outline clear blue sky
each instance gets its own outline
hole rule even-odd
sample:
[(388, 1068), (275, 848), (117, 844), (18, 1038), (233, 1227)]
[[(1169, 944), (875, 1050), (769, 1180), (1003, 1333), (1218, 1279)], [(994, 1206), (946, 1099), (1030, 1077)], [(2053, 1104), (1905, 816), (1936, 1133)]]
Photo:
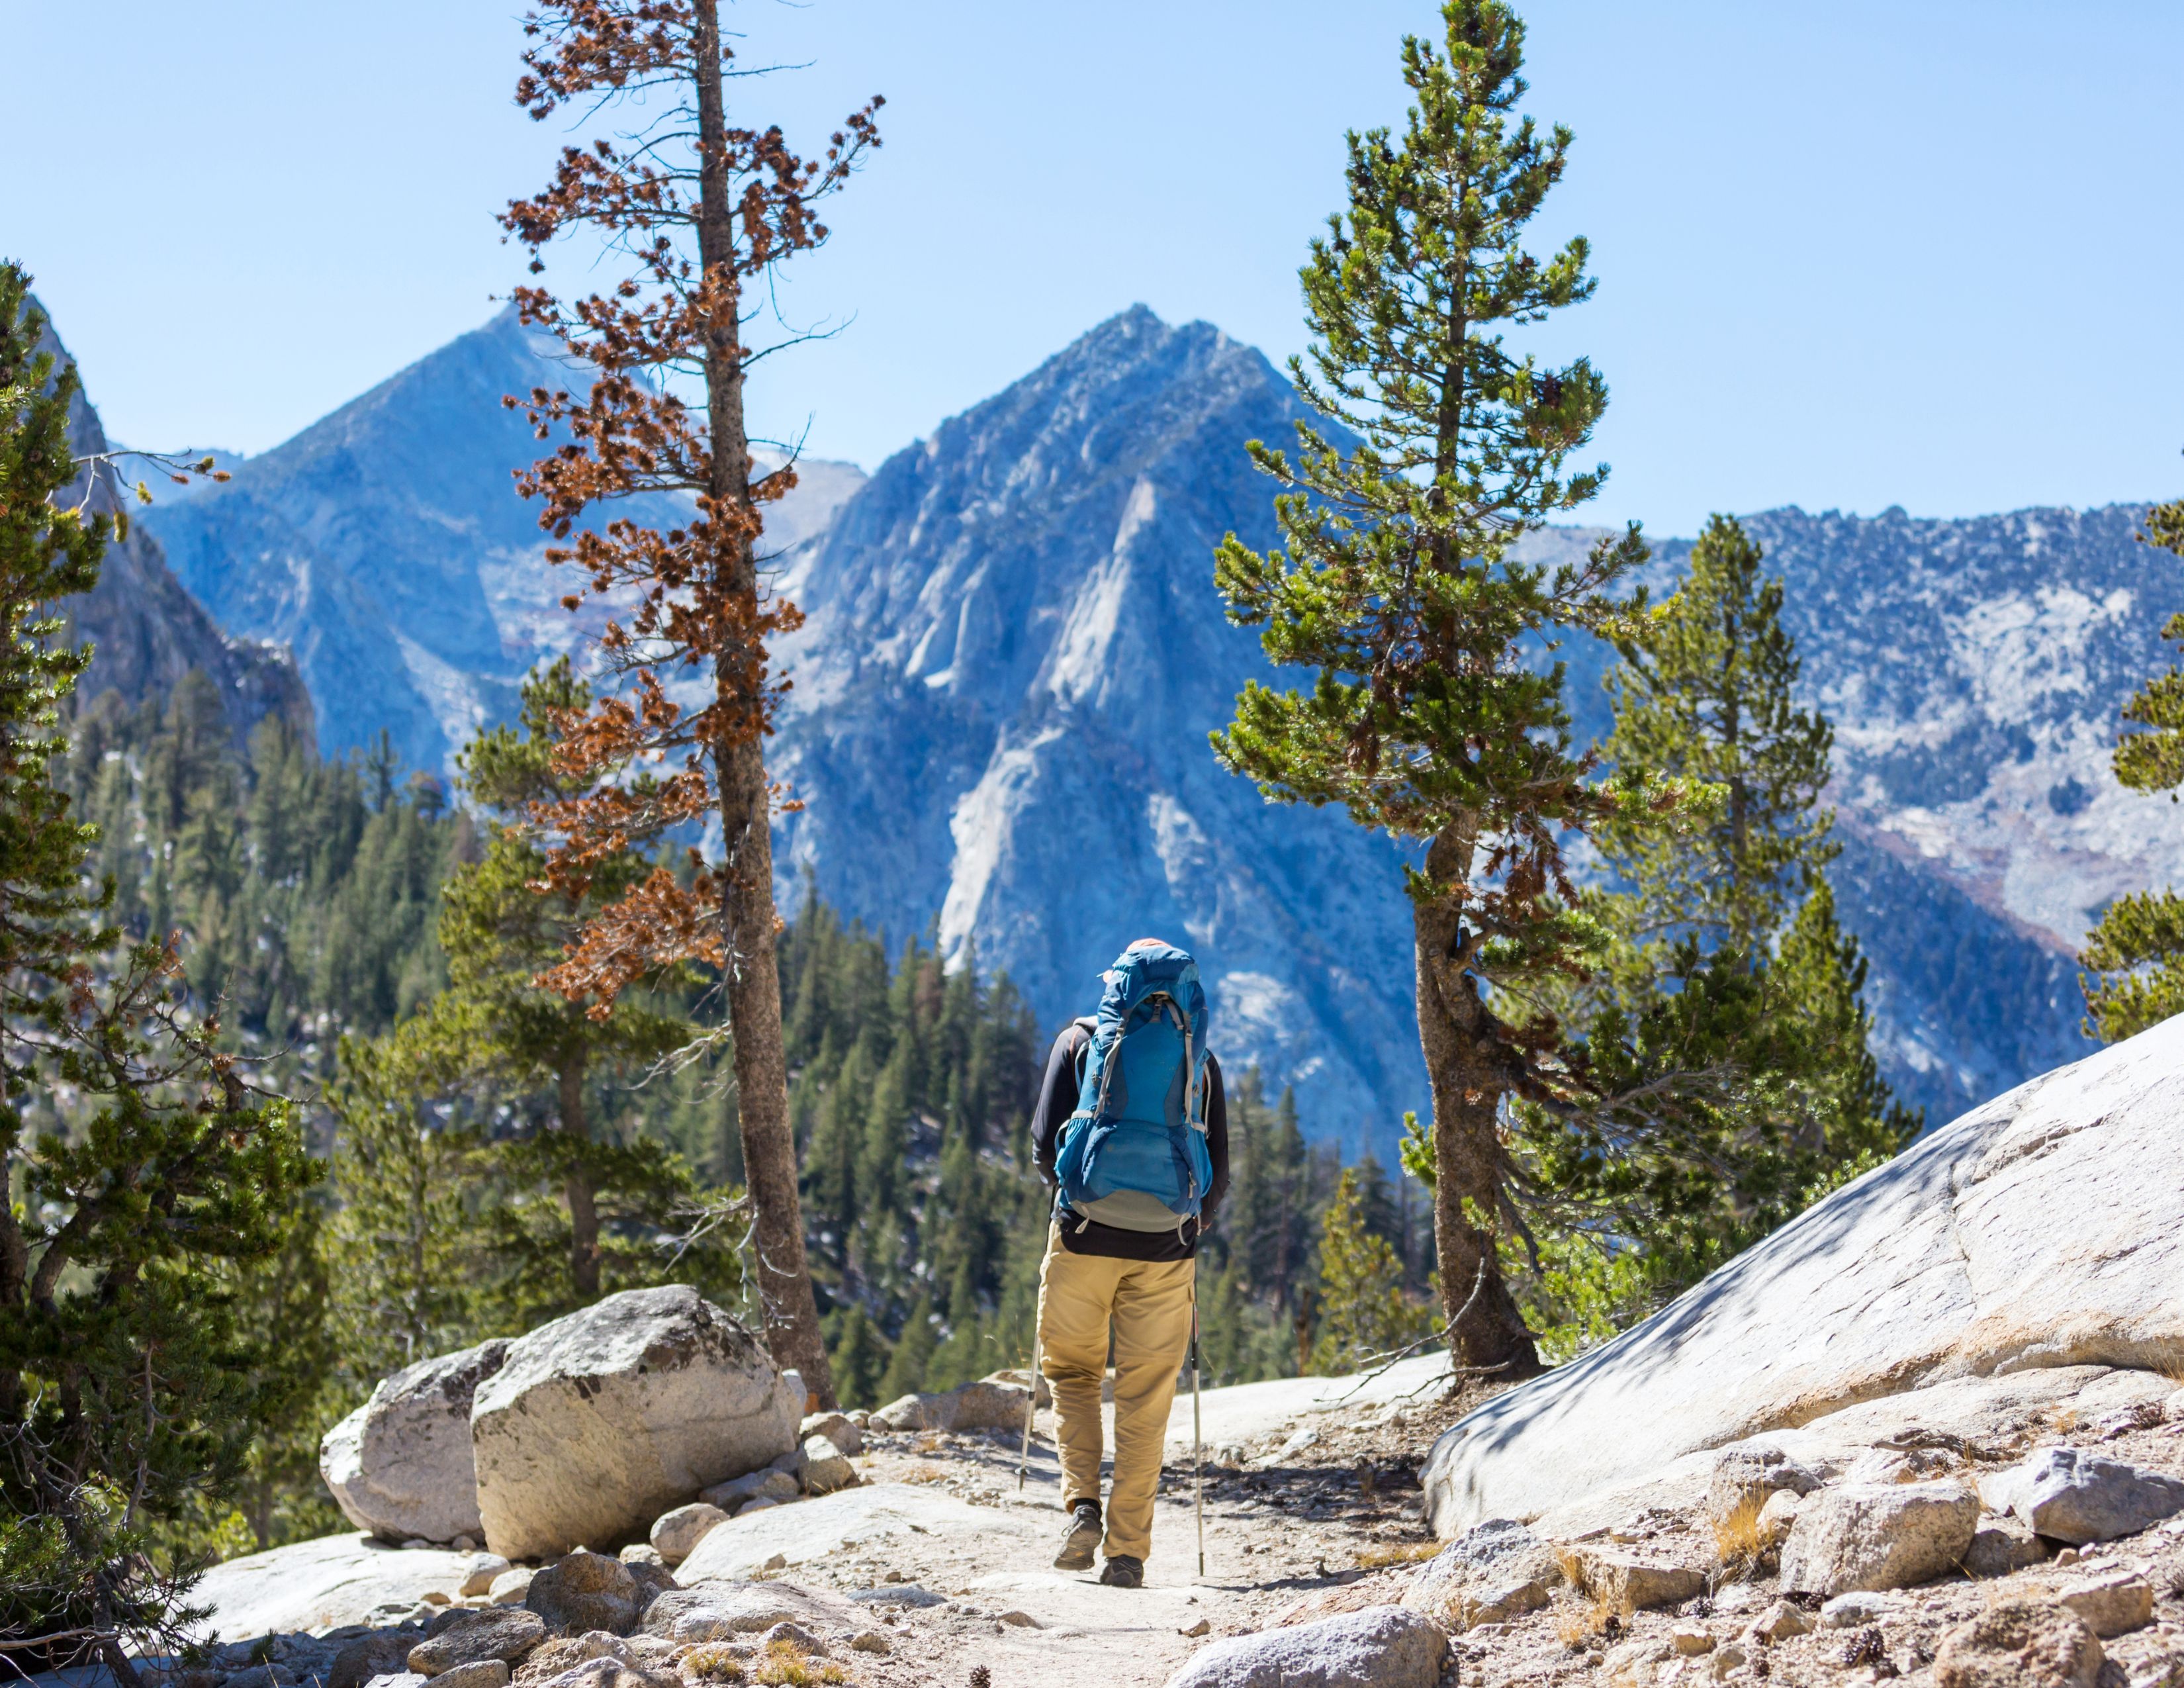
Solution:
[[(1689, 533), (1708, 510), (1776, 505), (1955, 515), (2040, 503), (2089, 504), (2184, 493), (2183, 8), (2169, 0), (1538, 0), (1531, 6), (1533, 109), (1576, 130), (1573, 168), (1541, 236), (1590, 235), (1601, 291), (1541, 346), (1591, 354), (1614, 393), (1599, 450), (1615, 467), (1597, 515)], [(760, 393), (762, 416), (868, 468), (1134, 300), (1174, 320), (1203, 316), (1279, 359), (1301, 343), (1295, 266), (1338, 194), (1341, 131), (1398, 115), (1397, 37), (1434, 21), (1427, 0), (1107, 0), (1095, 8), (1028, 0), (742, 0), (731, 8), (756, 57), (811, 62), (800, 72), (740, 86), (747, 112), (814, 137), (863, 96), (884, 92), (886, 146), (834, 213), (835, 242), (800, 263), (791, 310), (848, 324), (836, 340), (788, 358)], [(114, 433), (133, 443), (263, 448), (487, 315), (520, 270), (490, 220), (502, 202), (540, 183), (561, 130), (532, 125), (510, 105), (521, 0), (379, 0), (367, 8), (234, 0), (199, 7), (0, 0), (9, 57), (0, 128), (0, 250), (30, 265)]]

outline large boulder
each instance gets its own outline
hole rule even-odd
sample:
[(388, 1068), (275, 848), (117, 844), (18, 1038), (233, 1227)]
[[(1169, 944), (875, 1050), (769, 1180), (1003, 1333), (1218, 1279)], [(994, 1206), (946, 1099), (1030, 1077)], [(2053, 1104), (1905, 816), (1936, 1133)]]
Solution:
[(1658, 1313), (1588, 1355), (1490, 1401), (1451, 1428), (1437, 1442), (1424, 1473), (1430, 1518), (1445, 1537), (1492, 1516), (1535, 1518), (1690, 1455), (1925, 1385), (2055, 1367), (2156, 1368), (2184, 1341), (2184, 1017), (2030, 1082), (1933, 1132), (1893, 1161), (1852, 1182), (1711, 1275)]
[(472, 1463), (471, 1418), (476, 1386), (501, 1369), (510, 1344), (499, 1340), (415, 1364), (382, 1380), (366, 1402), (326, 1433), (320, 1446), (320, 1471), (337, 1504), (353, 1524), (393, 1543), (418, 1539), (441, 1543), (480, 1535), (482, 1529)]
[(655, 1518), (709, 1486), (765, 1465), (794, 1449), (804, 1406), (801, 1387), (786, 1385), (762, 1343), (736, 1319), (685, 1285), (624, 1292), (543, 1326), (510, 1344), (504, 1365), (477, 1390), (470, 1419), (478, 1506), (488, 1546), (512, 1559), (551, 1557), (584, 1545), (605, 1547), (644, 1532)]

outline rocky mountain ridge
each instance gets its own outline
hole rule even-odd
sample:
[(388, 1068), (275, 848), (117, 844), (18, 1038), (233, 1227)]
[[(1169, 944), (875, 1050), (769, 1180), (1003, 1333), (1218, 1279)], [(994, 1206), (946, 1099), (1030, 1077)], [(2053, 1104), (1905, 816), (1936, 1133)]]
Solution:
[[(366, 745), (383, 729), (410, 765), (439, 772), (478, 727), (512, 716), (521, 677), (538, 661), (584, 647), (608, 612), (594, 600), (573, 617), (560, 604), (571, 585), (545, 562), (536, 508), (515, 494), (514, 472), (550, 449), (502, 399), (540, 387), (573, 388), (580, 378), (554, 341), (521, 326), (512, 306), (268, 451), (231, 464), (231, 481), (148, 514), (179, 575), (227, 628), (291, 647), (319, 707), (319, 744), (329, 755)], [(820, 524), (863, 477), (852, 465), (808, 462), (798, 490), (770, 513), (771, 543), (786, 547)], [(669, 526), (688, 513), (683, 500), (665, 496), (629, 501), (614, 515)]]
[[(1202, 953), (1228, 1062), (1297, 1086), (1315, 1135), (1380, 1147), (1424, 1092), (1410, 1017), (1409, 924), (1396, 847), (1329, 815), (1272, 808), (1215, 766), (1204, 742), (1245, 677), (1266, 673), (1253, 634), (1228, 626), (1209, 582), (1211, 548), (1227, 531), (1270, 542), (1272, 487), (1248, 468), (1244, 439), (1285, 440), (1298, 401), (1263, 357), (1202, 323), (1171, 327), (1140, 308), (1100, 326), (1020, 382), (863, 476), (848, 465), (805, 464), (805, 485), (773, 522), (782, 587), (811, 616), (783, 654), (794, 682), (775, 760), (806, 806), (780, 823), (781, 894), (793, 905), (805, 887), (897, 941), (930, 933), (951, 958), (1011, 972), (1049, 1024), (1079, 1009), (1097, 970), (1128, 937), (1165, 931)], [(1869, 989), (1886, 1076), (1937, 1120), (2086, 1050), (2072, 950), (2106, 898), (2176, 874), (2184, 847), (2168, 807), (2117, 788), (2106, 761), (2121, 699), (2165, 660), (2156, 630), (2184, 593), (2184, 565), (2132, 540), (2141, 506), (1943, 521), (1774, 510), (1748, 519), (1785, 577), (1809, 690), (1837, 725), (1838, 900), (1872, 963)], [(236, 471), (235, 482), (153, 515), (185, 578), (239, 630), (295, 642), (330, 749), (362, 744), (383, 724), (412, 760), (438, 767), (476, 721), (499, 716), (530, 661), (583, 640), (508, 473), (539, 448), (498, 398), (567, 371), (504, 315)], [(1582, 728), (1605, 725), (1602, 650), (1564, 649)], [(1588, 530), (1553, 529), (1527, 542), (1545, 552), (1590, 543)], [(1672, 583), (1689, 542), (1658, 541), (1658, 579)]]
[[(267, 715), (281, 716), (305, 735), (312, 732), (312, 699), (289, 652), (277, 643), (226, 632), (176, 577), (129, 489), (137, 479), (165, 480), (162, 475), (133, 473), (126, 459), (119, 467), (103, 463), (79, 478), (73, 495), (103, 510), (128, 510), (133, 518), (128, 538), (108, 547), (98, 586), (66, 604), (73, 635), (93, 643), (94, 660), (77, 688), (77, 707), (92, 706), (102, 694), (113, 693), (129, 705), (163, 698), (192, 669), (202, 671), (215, 685), (239, 743)], [(69, 410), (70, 447), (78, 459), (101, 458), (113, 448), (85, 385), (80, 385)], [(45, 324), (39, 344), (62, 362), (74, 362), (42, 304)]]

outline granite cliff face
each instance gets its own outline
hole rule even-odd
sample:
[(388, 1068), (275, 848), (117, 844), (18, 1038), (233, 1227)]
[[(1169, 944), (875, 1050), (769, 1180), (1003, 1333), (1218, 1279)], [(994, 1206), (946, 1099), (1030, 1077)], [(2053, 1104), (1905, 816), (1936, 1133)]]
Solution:
[(1104, 324), (1022, 381), (889, 460), (792, 564), (782, 584), (810, 618), (785, 655), (794, 687), (775, 761), (808, 806), (782, 822), (782, 889), (791, 896), (808, 871), (823, 899), (900, 939), (934, 927), (947, 956), (1008, 972), (1050, 1024), (1095, 1002), (1098, 972), (1130, 938), (1162, 934), (1191, 948), (1207, 977), (1224, 1064), (1234, 1073), (1257, 1060), (1276, 1083), (1293, 1080), (1318, 1132), (1357, 1145), (1361, 1128), (1379, 1142), (1424, 1090), (1411, 1010), (1408, 914), (1395, 849), (1333, 815), (1272, 806), (1215, 764), (1206, 742), (1246, 677), (1266, 672), (1255, 633), (1228, 626), (1210, 582), (1212, 549), (1232, 528), (1257, 545), (1273, 539), (1271, 489), (1245, 460), (1242, 441), (1287, 438), (1298, 401), (1264, 358), (1202, 323), (1170, 328), (1141, 307)]
[[(595, 603), (574, 617), (559, 602), (571, 583), (545, 562), (536, 507), (516, 495), (512, 474), (548, 450), (502, 396), (573, 386), (577, 377), (553, 341), (523, 329), (510, 308), (262, 455), (229, 465), (232, 481), (150, 514), (177, 571), (227, 627), (291, 646), (319, 708), (319, 745), (328, 755), (366, 744), (383, 728), (410, 765), (438, 770), (479, 726), (512, 716), (518, 682), (534, 661), (581, 647), (605, 616)], [(815, 527), (862, 478), (850, 465), (810, 463), (795, 493), (772, 514), (770, 539), (785, 546)], [(633, 499), (614, 514), (670, 526), (687, 510), (678, 499)]]
[[(277, 644), (226, 634), (176, 577), (128, 488), (142, 477), (125, 460), (119, 472), (105, 465), (87, 472), (92, 508), (109, 510), (126, 507), (133, 517), (129, 537), (107, 549), (98, 586), (64, 605), (75, 636), (94, 643), (94, 660), (76, 688), (79, 708), (111, 691), (130, 705), (164, 697), (191, 669), (201, 670), (216, 686), (239, 742), (269, 714), (282, 717), (306, 735), (312, 730), (311, 699), (292, 656)], [(99, 416), (81, 386), (70, 410), (70, 446), (78, 458), (98, 456), (110, 448)], [(47, 316), (40, 346), (62, 361), (72, 361)], [(80, 478), (75, 497), (83, 496), (84, 481)]]

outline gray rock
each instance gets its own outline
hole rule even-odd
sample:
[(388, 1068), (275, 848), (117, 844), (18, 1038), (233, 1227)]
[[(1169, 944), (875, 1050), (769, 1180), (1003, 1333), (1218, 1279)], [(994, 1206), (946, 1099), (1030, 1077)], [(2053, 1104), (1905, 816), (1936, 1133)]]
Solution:
[(383, 1674), (367, 1679), (364, 1688), (421, 1688), (430, 1680), (419, 1674), (404, 1670)]
[(409, 1651), (416, 1643), (414, 1632), (379, 1630), (351, 1640), (337, 1648), (326, 1674), (326, 1688), (362, 1688), (374, 1678), (393, 1674), (406, 1674)]
[(2076, 1613), (2103, 1640), (2144, 1628), (2153, 1619), (2154, 1590), (2144, 1576), (2134, 1571), (2120, 1570), (2075, 1579), (2061, 1586), (2055, 1594), (2058, 1602)]
[(512, 1674), (509, 1663), (499, 1658), (488, 1658), (454, 1666), (430, 1680), (443, 1688), (506, 1688)]
[(644, 1613), (642, 1633), (684, 1644), (704, 1643), (760, 1633), (783, 1623), (798, 1623), (820, 1634), (850, 1633), (870, 1627), (870, 1614), (833, 1591), (813, 1589), (783, 1579), (747, 1582), (719, 1581), (662, 1593)]
[(1786, 1590), (1833, 1596), (1853, 1590), (1877, 1591), (1909, 1586), (1941, 1576), (1958, 1564), (1970, 1545), (1981, 1513), (1978, 1497), (1954, 1481), (1911, 1484), (1852, 1485), (1827, 1489), (1805, 1500), (1781, 1552), (1781, 1586)]
[(2104, 1657), (2098, 1637), (2077, 1614), (2055, 1605), (2026, 1601), (2002, 1602), (1949, 1634), (1937, 1651), (1932, 1669), (1936, 1688), (2094, 1688)]
[(1466, 1629), (1486, 1623), (1501, 1622), (1546, 1603), (1552, 1588), (1563, 1580), (1552, 1550), (1521, 1524), (1499, 1518), (1478, 1524), (1446, 1546), (1413, 1576), (1400, 1602), (1407, 1608), (1424, 1613), (1452, 1627)]
[(510, 1345), (504, 1365), (478, 1390), (471, 1418), (479, 1505), (488, 1546), (513, 1558), (550, 1556), (590, 1541), (610, 1542), (639, 1532), (694, 1493), (764, 1464), (791, 1448), (802, 1404), (752, 1333), (686, 1285), (621, 1292), (537, 1329)]
[(1611, 1610), (1627, 1616), (1634, 1612), (1677, 1604), (1704, 1591), (1706, 1575), (1694, 1568), (1666, 1563), (1625, 1551), (1581, 1543), (1568, 1551), (1575, 1579), (1586, 1595)]
[(824, 1436), (844, 1455), (854, 1457), (862, 1451), (863, 1434), (858, 1423), (843, 1412), (816, 1412), (806, 1416), (799, 1427), (799, 1442), (806, 1444), (812, 1436)]
[(547, 1624), (538, 1614), (515, 1607), (453, 1613), (436, 1633), (410, 1649), (407, 1661), (410, 1669), (432, 1678), (460, 1666), (489, 1659), (515, 1663), (526, 1657), (545, 1638)]
[(1230, 1638), (1202, 1647), (1170, 1679), (1167, 1688), (1438, 1688), (1447, 1656), (1447, 1635), (1433, 1620), (1415, 1611), (1388, 1605), (1341, 1614), (1306, 1624)]
[(805, 1489), (814, 1496), (827, 1495), (856, 1484), (855, 1469), (849, 1459), (828, 1437), (815, 1435), (805, 1441), (802, 1449), (805, 1457), (803, 1479)]
[(1021, 1386), (979, 1380), (944, 1393), (919, 1393), (903, 1396), (870, 1414), (871, 1429), (894, 1431), (916, 1430), (959, 1433), (985, 1429), (1022, 1429), (1028, 1391)]
[(353, 1524), (389, 1541), (448, 1541), (460, 1535), (477, 1535), (482, 1529), (471, 1456), (470, 1420), (476, 1389), (503, 1366), (510, 1345), (501, 1340), (410, 1366), (381, 1381), (367, 1401), (326, 1433), (320, 1444), (320, 1472), (337, 1504)]
[(917, 1584), (907, 1582), (855, 1591), (848, 1598), (860, 1604), (878, 1607), (899, 1607), (912, 1609), (923, 1609), (948, 1604), (947, 1598)]
[(497, 1605), (521, 1605), (525, 1600), (530, 1584), (536, 1574), (535, 1569), (526, 1567), (513, 1567), (494, 1577), (488, 1590), (488, 1596)]
[(526, 1593), (525, 1606), (554, 1630), (578, 1635), (595, 1630), (625, 1635), (637, 1625), (639, 1611), (639, 1584), (633, 1568), (615, 1558), (579, 1549), (536, 1572)]
[(2009, 1511), (2041, 1535), (2078, 1546), (2134, 1535), (2184, 1509), (2184, 1481), (2121, 1462), (2095, 1457), (2068, 1446), (2040, 1449), (2020, 1464), (1986, 1480), (1982, 1486), (1992, 1506)]
[(1818, 1623), (1822, 1629), (1859, 1629), (1877, 1624), (1896, 1609), (1896, 1602), (1882, 1595), (1872, 1591), (1857, 1591), (1831, 1597), (1821, 1606)]
[(1785, 1490), (1801, 1497), (1820, 1486), (1816, 1474), (1777, 1448), (1752, 1445), (1724, 1450), (1715, 1464), (1708, 1490), (1707, 1512), (1708, 1520), (1717, 1532), (1724, 1531), (1741, 1513), (1755, 1522), (1772, 1496)]
[(680, 1679), (666, 1666), (655, 1669), (627, 1658), (603, 1655), (583, 1661), (537, 1685), (535, 1688), (681, 1688)]
[(879, 1630), (866, 1630), (857, 1632), (851, 1636), (849, 1645), (855, 1651), (884, 1657), (892, 1653), (892, 1643), (886, 1632)]
[(456, 1591), (462, 1597), (473, 1597), (488, 1595), (492, 1591), (495, 1579), (511, 1568), (510, 1562), (503, 1556), (482, 1552), (475, 1555), (465, 1570)]
[(769, 1467), (705, 1489), (699, 1496), (700, 1501), (733, 1513), (748, 1501), (762, 1498), (778, 1502), (796, 1500), (801, 1491), (793, 1470), (782, 1470)]
[(648, 1542), (626, 1544), (616, 1556), (624, 1563), (631, 1567), (634, 1574), (641, 1566), (666, 1569), (667, 1563), (659, 1550)]
[(2046, 1560), (2050, 1551), (2028, 1526), (2011, 1517), (1995, 1516), (1983, 1518), (1960, 1563), (1967, 1575), (1985, 1579), (2003, 1576)]
[(705, 1534), (720, 1523), (726, 1522), (729, 1514), (717, 1505), (699, 1501), (678, 1507), (655, 1520), (648, 1536), (660, 1561), (671, 1566), (677, 1564), (688, 1556)]

